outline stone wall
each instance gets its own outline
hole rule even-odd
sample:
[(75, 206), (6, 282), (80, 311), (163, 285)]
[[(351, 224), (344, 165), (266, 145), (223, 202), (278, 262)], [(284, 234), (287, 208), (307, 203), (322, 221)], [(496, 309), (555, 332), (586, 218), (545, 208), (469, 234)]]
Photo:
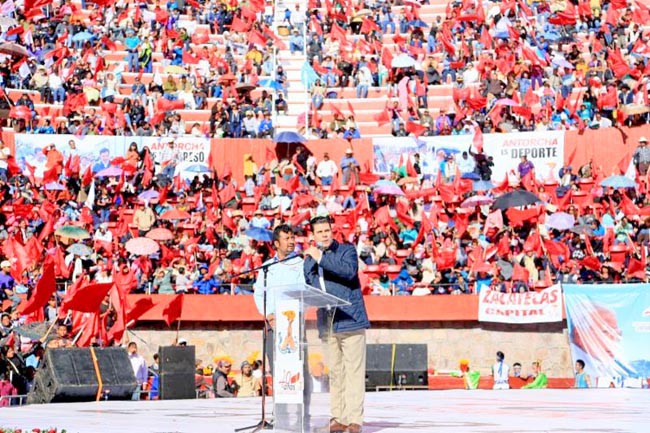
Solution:
[[(471, 366), (480, 370), (482, 374), (489, 374), (492, 365), (495, 361), (495, 354), (499, 349), (505, 353), (508, 364), (519, 361), (527, 372), (532, 361), (541, 360), (544, 369), (550, 377), (571, 377), (573, 372), (566, 327), (566, 323), (525, 325), (490, 324), (473, 322), (434, 322), (412, 323), (401, 325), (390, 323), (374, 323), (367, 335), (367, 343), (427, 343), (429, 367), (438, 370), (458, 369), (459, 360), (464, 358), (470, 360)], [(212, 323), (185, 324), (180, 331), (179, 336), (188, 340), (189, 344), (196, 346), (197, 356), (205, 365), (214, 364), (213, 359), (218, 356), (229, 355), (235, 362), (234, 367), (238, 368), (239, 363), (258, 350), (261, 354), (261, 331), (249, 324), (232, 324), (216, 326)], [(163, 328), (138, 326), (129, 337), (138, 344), (140, 352), (150, 362), (152, 354), (157, 351), (159, 345), (170, 345), (176, 337), (176, 331)], [(311, 330), (307, 336), (313, 341), (316, 332)]]

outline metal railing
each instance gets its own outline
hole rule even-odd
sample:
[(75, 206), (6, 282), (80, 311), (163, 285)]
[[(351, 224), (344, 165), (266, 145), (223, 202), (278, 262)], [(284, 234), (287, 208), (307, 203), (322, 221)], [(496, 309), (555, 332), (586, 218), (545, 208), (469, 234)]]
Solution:
[[(3, 396), (0, 396), (0, 408), (4, 407), (19, 406), (25, 405), (27, 400), (27, 395), (7, 395)], [(4, 401), (9, 401), (9, 404), (7, 405), (4, 404)]]

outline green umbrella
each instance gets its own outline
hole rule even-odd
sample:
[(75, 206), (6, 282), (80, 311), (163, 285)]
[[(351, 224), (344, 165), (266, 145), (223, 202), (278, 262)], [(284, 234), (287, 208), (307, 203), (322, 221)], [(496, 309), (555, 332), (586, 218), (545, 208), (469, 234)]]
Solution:
[(80, 227), (71, 225), (66, 225), (68, 226), (63, 226), (56, 230), (55, 234), (69, 238), (78, 240), (82, 239), (86, 239), (90, 238), (90, 234), (84, 229)]
[(40, 340), (47, 332), (49, 328), (50, 324), (46, 322), (34, 322), (15, 328), (14, 331), (17, 334), (23, 337), (28, 338), (32, 340)]

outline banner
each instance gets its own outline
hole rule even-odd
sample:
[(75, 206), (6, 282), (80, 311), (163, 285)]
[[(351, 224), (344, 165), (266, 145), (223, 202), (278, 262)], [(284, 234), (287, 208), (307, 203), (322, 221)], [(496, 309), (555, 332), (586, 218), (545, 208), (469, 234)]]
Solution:
[(301, 343), (300, 338), (301, 333), (300, 324), (300, 300), (277, 300), (276, 303), (275, 354), (273, 381), (274, 399), (275, 404), (303, 404), (304, 370), (300, 347)]
[(647, 284), (606, 284), (602, 285), (563, 285), (571, 353), (574, 363), (579, 359), (585, 362), (585, 373), (590, 376), (591, 385), (600, 387), (623, 386), (640, 387), (642, 381), (650, 376), (650, 291)]
[(511, 293), (503, 293), (487, 289), (481, 291), (479, 295), (479, 307), (478, 320), (486, 322), (511, 323), (545, 323), (562, 321), (562, 295), (560, 285), (555, 285), (539, 292)]
[[(526, 132), (494, 134), (483, 134), (484, 146), (484, 153), (489, 157), (493, 157), (492, 179), (496, 181), (502, 181), (506, 173), (516, 172), (522, 156), (526, 155), (535, 167), (536, 177), (542, 180), (549, 178), (557, 179), (564, 160), (564, 141), (565, 133), (561, 131), (544, 131), (540, 132)], [(471, 134), (451, 136), (421, 137), (417, 139), (413, 137), (389, 137), (373, 139), (374, 157), (374, 173), (384, 174), (398, 168), (400, 159), (415, 153), (420, 153), (422, 173), (435, 178), (444, 160), (445, 155), (452, 154), (459, 158), (462, 153), (471, 149), (473, 138)]]
[(203, 173), (194, 166), (190, 172), (185, 169), (194, 165), (207, 166), (211, 149), (211, 143), (210, 139), (199, 137), (134, 137), (89, 135), (81, 137), (72, 135), (16, 134), (15, 139), (16, 147), (15, 156), (18, 164), (26, 175), (26, 163), (35, 167), (35, 177), (42, 178), (47, 156), (41, 151), (53, 142), (66, 159), (72, 153), (80, 156), (81, 173), (91, 164), (95, 173), (106, 167), (111, 160), (119, 156), (125, 156), (128, 148), (134, 142), (140, 151), (145, 147), (149, 147), (154, 163), (159, 165), (171, 161), (176, 163), (175, 175), (180, 173), (183, 178), (190, 178)]

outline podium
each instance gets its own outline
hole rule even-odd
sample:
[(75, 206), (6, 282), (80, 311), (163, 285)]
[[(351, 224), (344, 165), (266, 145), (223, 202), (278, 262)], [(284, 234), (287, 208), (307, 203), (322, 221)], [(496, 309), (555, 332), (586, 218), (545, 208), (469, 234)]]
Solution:
[(339, 298), (312, 286), (297, 284), (271, 287), (275, 316), (275, 336), (273, 344), (274, 369), (273, 376), (274, 431), (285, 433), (305, 433), (310, 431), (310, 426), (321, 426), (329, 424), (329, 389), (327, 375), (326, 350), (319, 337), (319, 333), (315, 325), (316, 321), (310, 310), (322, 308), (332, 310), (340, 306), (350, 305), (348, 301)]

